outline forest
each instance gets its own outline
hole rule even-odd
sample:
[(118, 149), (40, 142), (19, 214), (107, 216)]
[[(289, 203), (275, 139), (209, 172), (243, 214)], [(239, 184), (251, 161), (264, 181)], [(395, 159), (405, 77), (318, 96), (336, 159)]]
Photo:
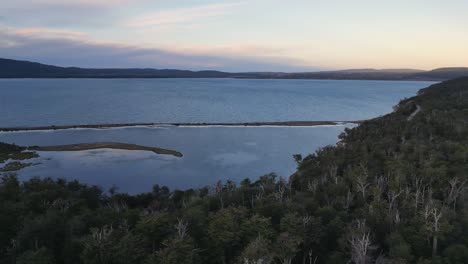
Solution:
[(414, 69), (356, 69), (329, 71), (307, 72), (294, 72), (290, 73), (280, 72), (240, 72), (236, 73), (211, 70), (195, 71), (173, 69), (129, 68), (97, 68), (62, 67), (32, 62), (0, 58), (0, 78), (231, 78), (254, 79), (321, 79), (344, 80), (422, 80), (439, 81), (451, 79), (468, 75), (468, 68), (464, 67), (455, 67), (439, 68), (427, 71)]
[[(364, 122), (357, 127), (345, 130), (336, 146), (327, 146), (305, 157), (296, 154), (297, 171), (288, 179), (278, 177), (274, 174), (267, 174), (254, 181), (246, 179), (239, 183), (229, 181), (216, 183), (200, 189), (170, 190), (164, 186), (154, 185), (151, 192), (134, 195), (119, 192), (118, 188), (103, 190), (99, 187), (61, 179), (37, 178), (21, 182), (14, 173), (4, 173), (0, 181), (0, 263), (37, 264), (67, 263), (118, 264), (122, 263), (161, 264), (248, 264), (389, 263), (436, 263), (447, 264), (468, 263), (468, 205), (467, 201), (468, 159), (468, 77), (436, 84), (420, 91), (417, 96), (402, 100), (390, 114)], [(18, 154), (23, 148), (0, 143), (0, 158)]]

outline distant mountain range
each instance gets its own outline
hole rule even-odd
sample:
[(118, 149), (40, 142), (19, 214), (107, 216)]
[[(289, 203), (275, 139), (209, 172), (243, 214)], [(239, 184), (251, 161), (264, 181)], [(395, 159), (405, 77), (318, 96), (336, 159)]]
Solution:
[(0, 78), (241, 78), (264, 79), (327, 79), (350, 80), (412, 80), (439, 81), (468, 76), (468, 68), (464, 67), (441, 68), (428, 71), (411, 69), (358, 69), (331, 71), (307, 72), (294, 73), (272, 72), (255, 72), (233, 73), (218, 71), (195, 71), (171, 69), (132, 68), (120, 69), (115, 68), (101, 69), (84, 68), (72, 67), (60, 67), (33, 62), (5, 59), (0, 59)]

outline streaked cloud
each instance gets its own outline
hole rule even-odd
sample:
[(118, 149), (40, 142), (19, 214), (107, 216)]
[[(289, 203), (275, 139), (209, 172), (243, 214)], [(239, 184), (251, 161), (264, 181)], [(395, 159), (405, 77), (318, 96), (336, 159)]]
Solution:
[(118, 10), (124, 7), (141, 2), (146, 0), (15, 0), (13, 1), (1, 1), (0, 8), (3, 17), (2, 22), (10, 24), (11, 26), (34, 27), (62, 27), (66, 26), (72, 28), (85, 26), (89, 27), (100, 28), (108, 27), (114, 24), (115, 14)]
[(178, 24), (187, 23), (191, 23), (198, 20), (220, 16), (230, 13), (232, 9), (243, 4), (243, 2), (234, 2), (236, 3), (213, 4), (184, 8), (180, 8), (170, 9), (153, 12), (148, 14), (144, 14), (140, 17), (133, 19), (126, 24), (133, 27), (140, 27), (161, 26)]
[(59, 6), (80, 7), (88, 7), (92, 6), (97, 7), (112, 7), (119, 4), (123, 4), (141, 1), (143, 0), (16, 0), (14, 1), (9, 1), (5, 3), (1, 3), (4, 8), (27, 8), (45, 6)]
[(301, 71), (314, 68), (303, 66), (301, 61), (285, 58), (269, 56), (242, 56), (225, 52), (224, 56), (208, 50), (195, 52), (171, 50), (170, 49), (142, 47), (111, 42), (90, 40), (86, 34), (80, 32), (55, 30), (44, 28), (31, 28), (15, 29), (0, 27), (0, 57), (28, 60), (63, 66), (71, 66), (105, 68), (113, 67), (164, 68), (172, 68), (197, 70), (252, 71)]
[(52, 38), (75, 39), (84, 39), (87, 35), (86, 33), (82, 32), (67, 30), (54, 29), (37, 27), (29, 27), (31, 28), (9, 29), (4, 27), (4, 31), (14, 35), (26, 37), (37, 38), (48, 39)]
[[(280, 0), (4, 0), (0, 2), (0, 26), (4, 25), (0, 42), (3, 54), (8, 54), (6, 47), (20, 56), (34, 53), (36, 58), (43, 52), (56, 61), (66, 56), (58, 51), (75, 52), (69, 47), (75, 47), (83, 57), (75, 60), (83, 65), (110, 65), (118, 60), (109, 56), (107, 63), (101, 53), (106, 54), (105, 46), (129, 60), (127, 65), (121, 60), (117, 66), (127, 66), (131, 64), (154, 67), (163, 65), (161, 58), (150, 54), (164, 54), (167, 67), (192, 68), (198, 66), (206, 68), (236, 69), (243, 63), (249, 61), (244, 70), (268, 69), (282, 69), (287, 70), (307, 68), (300, 65), (316, 65), (326, 69), (347, 68), (431, 68), (456, 65), (465, 65), (468, 60), (468, 17), (466, 13), (468, 2), (460, 0), (452, 1), (395, 0), (389, 1), (362, 0), (358, 1)], [(131, 52), (144, 53), (149, 58), (139, 58)], [(54, 47), (58, 54), (56, 58), (50, 47)], [(91, 53), (102, 60), (89, 58)], [(285, 67), (276, 67), (282, 63)], [(185, 67), (182, 62), (189, 63)], [(266, 63), (276, 65), (270, 67)]]

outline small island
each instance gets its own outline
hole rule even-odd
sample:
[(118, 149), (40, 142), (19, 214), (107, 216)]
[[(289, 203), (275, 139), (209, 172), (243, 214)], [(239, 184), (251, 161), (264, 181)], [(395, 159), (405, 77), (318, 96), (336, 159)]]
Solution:
[(144, 146), (133, 144), (113, 142), (96, 142), (94, 143), (85, 143), (65, 145), (47, 146), (33, 146), (28, 148), (28, 150), (43, 151), (78, 151), (98, 149), (109, 149), (132, 150), (136, 150), (149, 151), (153, 152), (157, 154), (170, 155), (177, 157), (181, 157), (184, 155), (178, 151), (160, 148)]

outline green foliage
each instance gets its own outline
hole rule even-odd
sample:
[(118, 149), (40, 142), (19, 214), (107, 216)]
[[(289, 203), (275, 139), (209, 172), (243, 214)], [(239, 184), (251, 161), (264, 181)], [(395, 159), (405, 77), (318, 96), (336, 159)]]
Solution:
[(25, 167), (32, 165), (31, 163), (22, 163), (16, 160), (25, 160), (38, 157), (38, 153), (27, 151), (23, 151), (26, 149), (13, 144), (0, 143), (0, 164), (8, 160), (15, 160), (15, 161), (10, 162), (0, 168), (0, 172), (5, 172), (16, 171)]
[(52, 255), (46, 248), (43, 247), (36, 250), (29, 250), (20, 255), (16, 260), (15, 264), (51, 264), (55, 263), (55, 262)]
[(23, 163), (15, 161), (14, 162), (10, 162), (6, 164), (3, 168), (0, 168), (0, 172), (8, 172), (17, 171), (21, 169), (32, 165), (32, 163)]
[(242, 253), (240, 258), (239, 263), (252, 264), (259, 264), (257, 263), (265, 264), (269, 264), (273, 262), (273, 252), (270, 251), (270, 248), (272, 248), (270, 241), (260, 236), (250, 242), (245, 248)]
[[(468, 263), (468, 227), (466, 186), (468, 173), (468, 78), (441, 83), (424, 90), (418, 96), (401, 101), (394, 113), (362, 123), (359, 127), (346, 130), (337, 146), (328, 146), (307, 157), (295, 156), (299, 170), (287, 181), (270, 174), (260, 177), (257, 181), (243, 180), (238, 187), (234, 182), (221, 182), (198, 190), (170, 191), (167, 187), (155, 186), (152, 192), (133, 196), (117, 192), (103, 193), (98, 187), (83, 185), (75, 181), (34, 178), (20, 183), (14, 175), (4, 174), (0, 181), (0, 263), (85, 263), (108, 264), (132, 263), (195, 264), (239, 263), (246, 264), (295, 263)], [(4, 158), (22, 152), (23, 148), (0, 143), (0, 151)], [(420, 110), (413, 118), (407, 119), (419, 106)]]

